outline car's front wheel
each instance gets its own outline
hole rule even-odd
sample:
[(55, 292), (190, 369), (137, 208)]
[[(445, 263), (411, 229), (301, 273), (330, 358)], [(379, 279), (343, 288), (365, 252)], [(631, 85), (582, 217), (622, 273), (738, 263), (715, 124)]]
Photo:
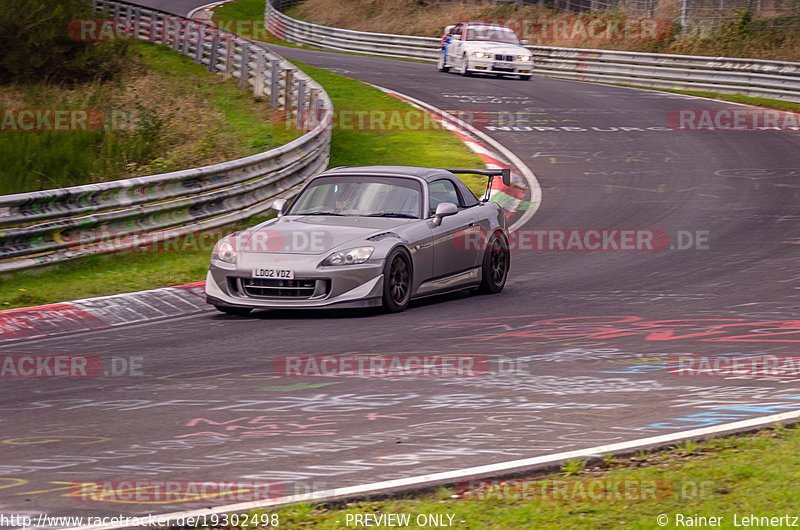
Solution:
[(441, 54), (438, 60), (437, 65), (437, 69), (441, 72), (445, 72), (449, 71), (450, 67), (446, 65), (444, 58), (444, 54)]
[(510, 265), (510, 254), (508, 246), (508, 242), (504, 235), (495, 233), (490, 240), (487, 246), (484, 257), (482, 267), (482, 280), (479, 288), (479, 292), (488, 294), (499, 293), (503, 289), (506, 282)]
[(412, 274), (411, 258), (408, 253), (402, 248), (397, 248), (390, 253), (386, 260), (384, 267), (383, 297), (382, 301), (384, 310), (388, 312), (399, 312), (405, 310), (411, 298)]
[(526, 81), (530, 80), (532, 76), (530, 75), (519, 74), (519, 80)]
[(468, 58), (466, 54), (464, 54), (462, 58), (460, 73), (460, 75), (464, 76), (468, 76), (470, 75), (469, 70), (469, 63)]
[(237, 315), (241, 316), (249, 314), (252, 310), (252, 308), (244, 307), (235, 307), (219, 305), (213, 306), (219, 311), (231, 315)]

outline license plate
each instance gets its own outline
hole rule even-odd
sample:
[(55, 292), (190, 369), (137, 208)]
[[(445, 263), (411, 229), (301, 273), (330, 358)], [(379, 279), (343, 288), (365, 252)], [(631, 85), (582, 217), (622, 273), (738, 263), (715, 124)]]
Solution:
[(496, 62), (493, 64), (493, 68), (514, 68), (514, 67), (513, 63), (505, 62)]
[(289, 280), (294, 279), (294, 273), (292, 270), (284, 269), (260, 268), (256, 268), (252, 270), (252, 277), (255, 278), (280, 279), (287, 279)]

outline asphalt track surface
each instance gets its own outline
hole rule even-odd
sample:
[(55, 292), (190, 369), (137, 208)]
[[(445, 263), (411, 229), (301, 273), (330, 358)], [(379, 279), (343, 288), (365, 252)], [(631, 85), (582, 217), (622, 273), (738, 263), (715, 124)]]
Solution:
[[(232, 498), (179, 503), (158, 495), (120, 496), (118, 484), (139, 479), (153, 485), (167, 481), (270, 481), (274, 493), (328, 489), (419, 475), (603, 445), (800, 410), (798, 378), (758, 375), (702, 377), (676, 373), (676, 356), (753, 355), (797, 356), (800, 342), (800, 209), (800, 138), (796, 132), (688, 132), (669, 129), (668, 116), (676, 110), (738, 108), (733, 105), (656, 92), (542, 78), (526, 82), (438, 73), (431, 65), (284, 48), (278, 53), (416, 97), (444, 109), (520, 112), (529, 126), (555, 129), (486, 130), (534, 170), (544, 191), (541, 208), (521, 230), (661, 230), (671, 241), (656, 251), (514, 251), (507, 289), (497, 296), (448, 295), (416, 303), (405, 313), (390, 315), (356, 312), (256, 312), (247, 317), (228, 317), (213, 312), (111, 330), (0, 346), (0, 354), (94, 354), (109, 362), (138, 362), (142, 375), (85, 379), (8, 379), (0, 396), (0, 510), (52, 514), (149, 514), (232, 503)], [(475, 377), (379, 378), (287, 378), (273, 375), (273, 360), (282, 355), (379, 353), (405, 355), (469, 354), (489, 358), (492, 372)], [(80, 483), (102, 483), (116, 491), (103, 500), (81, 493)]]

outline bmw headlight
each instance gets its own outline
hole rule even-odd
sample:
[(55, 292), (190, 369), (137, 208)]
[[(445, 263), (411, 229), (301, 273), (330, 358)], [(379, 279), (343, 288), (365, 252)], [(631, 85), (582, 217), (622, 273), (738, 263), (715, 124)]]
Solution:
[(235, 264), (237, 255), (235, 247), (228, 240), (220, 240), (215, 246), (212, 252), (212, 259), (216, 259), (220, 261), (232, 264)]
[(486, 52), (479, 51), (474, 53), (474, 56), (479, 59), (486, 59), (490, 58), (490, 53)]
[(517, 58), (518, 62), (519, 61), (527, 62), (531, 60), (531, 56), (529, 55), (518, 55)]
[(364, 263), (369, 259), (374, 251), (374, 247), (359, 247), (352, 249), (336, 252), (328, 256), (322, 263), (323, 266), (332, 266), (356, 264)]

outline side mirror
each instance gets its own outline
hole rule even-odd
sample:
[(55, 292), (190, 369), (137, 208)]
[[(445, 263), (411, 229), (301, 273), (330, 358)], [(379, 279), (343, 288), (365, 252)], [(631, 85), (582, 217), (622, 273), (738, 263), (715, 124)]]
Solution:
[(438, 205), (435, 212), (435, 216), (433, 221), (435, 226), (439, 226), (441, 223), (444, 217), (453, 215), (458, 213), (458, 208), (455, 204), (447, 202), (443, 202)]
[(529, 40), (527, 39), (523, 39), (520, 41), (522, 45), (527, 45), (529, 44)]
[(507, 187), (511, 187), (511, 172), (510, 168), (503, 168), (501, 171), (501, 176), (503, 184)]
[(277, 211), (277, 216), (280, 217), (282, 216), (286, 207), (288, 200), (280, 198), (272, 201), (271, 208)]

